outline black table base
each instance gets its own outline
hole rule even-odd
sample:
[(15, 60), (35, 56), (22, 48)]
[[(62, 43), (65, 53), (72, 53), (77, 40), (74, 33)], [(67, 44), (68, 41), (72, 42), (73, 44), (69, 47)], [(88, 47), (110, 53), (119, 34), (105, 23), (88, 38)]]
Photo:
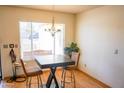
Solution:
[(55, 78), (56, 67), (52, 67), (51, 69), (50, 67), (51, 72), (48, 78), (46, 86), (48, 88), (50, 88), (52, 81), (53, 79), (54, 81), (56, 86), (54, 87), (58, 88), (59, 88), (59, 87), (56, 77)]

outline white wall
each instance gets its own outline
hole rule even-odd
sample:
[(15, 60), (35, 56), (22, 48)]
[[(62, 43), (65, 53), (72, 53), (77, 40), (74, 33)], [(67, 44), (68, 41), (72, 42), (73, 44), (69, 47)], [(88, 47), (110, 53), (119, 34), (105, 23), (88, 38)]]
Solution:
[[(2, 60), (3, 76), (5, 77), (10, 76), (12, 71), (11, 68), (11, 61), (9, 55), (10, 48), (3, 48), (3, 44), (12, 44), (10, 43), (18, 44), (20, 46), (19, 44), (20, 41), (19, 36), (19, 21), (27, 21), (44, 22), (51, 22), (52, 20), (52, 16), (54, 15), (56, 24), (57, 23), (61, 23), (65, 24), (65, 45), (66, 45), (74, 40), (74, 33), (75, 25), (74, 27), (75, 19), (75, 15), (66, 13), (55, 12), (45, 11), (38, 10), (32, 9), (21, 8), (5, 6), (0, 6), (0, 42), (2, 55)], [(20, 47), (19, 48), (14, 49), (17, 56), (20, 56)]]
[[(79, 68), (99, 80), (103, 82), (112, 87), (124, 87), (124, 44), (124, 6), (105, 6), (103, 7), (97, 8), (92, 10), (81, 13), (77, 15), (77, 20), (76, 25), (77, 23), (76, 32), (76, 40), (81, 50), (81, 56)], [(115, 54), (115, 50), (118, 49), (118, 54)], [(83, 65), (86, 64), (86, 67)]]

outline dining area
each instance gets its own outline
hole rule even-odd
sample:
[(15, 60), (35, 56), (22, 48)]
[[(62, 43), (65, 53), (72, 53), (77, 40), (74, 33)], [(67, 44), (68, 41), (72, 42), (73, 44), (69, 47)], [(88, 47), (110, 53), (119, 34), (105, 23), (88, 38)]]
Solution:
[[(34, 59), (33, 61), (29, 61), (29, 62), (26, 61), (21, 58), (18, 60), (16, 60), (16, 55), (13, 49), (11, 49), (10, 54), (9, 52), (11, 60), (14, 67), (14, 69), (13, 76), (10, 78), (6, 78), (4, 82), (4, 80), (0, 82), (0, 87), (5, 88), (70, 88), (95, 87), (107, 87), (107, 86), (99, 82), (95, 82), (97, 81), (91, 77), (78, 69), (80, 57), (80, 53), (79, 51), (77, 52), (74, 50), (77, 45), (74, 45), (77, 43), (72, 43), (70, 46), (66, 47), (65, 47), (64, 51), (65, 51), (63, 55), (51, 54), (47, 54), (40, 55), (36, 53), (33, 57)], [(19, 76), (17, 75), (19, 70), (20, 70), (24, 73)], [(74, 49), (71, 52), (70, 49)], [(39, 53), (41, 54), (41, 52)], [(73, 45), (73, 48), (72, 47)]]
[[(55, 58), (53, 58), (53, 55), (50, 55), (46, 56), (36, 56), (36, 57), (35, 61), (28, 63), (27, 62), (26, 65), (24, 61), (24, 67), (23, 71), (26, 70), (26, 73), (24, 71), (24, 74), (29, 74), (32, 73), (32, 75), (27, 75), (29, 76), (24, 75), (26, 79), (26, 80), (20, 82), (17, 81), (22, 78), (18, 77), (16, 82), (15, 80), (10, 83), (7, 82), (8, 79), (5, 79), (5, 81), (1, 81), (0, 86), (2, 88), (89, 88), (93, 87), (94, 88), (98, 88), (107, 87), (107, 86), (102, 84), (98, 82), (81, 71), (77, 69), (75, 69), (75, 62), (70, 59), (70, 58), (58, 55), (60, 56), (57, 57), (56, 55), (56, 63), (53, 63), (53, 60), (55, 60)], [(49, 63), (45, 63), (44, 61), (40, 61), (42, 60), (49, 60)], [(20, 59), (20, 63), (23, 69), (23, 67), (21, 61)], [(74, 77), (71, 77), (73, 73), (75, 74), (74, 75)], [(66, 66), (71, 66), (72, 69), (68, 69), (71, 68)], [(38, 76), (40, 77), (39, 80), (37, 76)], [(75, 82), (72, 80), (75, 79)], [(72, 73), (72, 71), (73, 71), (75, 72)], [(65, 80), (65, 81), (62, 80), (66, 79)], [(74, 65), (74, 69), (73, 67)], [(40, 80), (41, 77), (41, 81)], [(63, 62), (64, 61), (66, 62)]]
[[(70, 57), (66, 55), (67, 56), (63, 55), (49, 55), (39, 56), (35, 56), (35, 61), (38, 67), (37, 68), (34, 66), (34, 69), (33, 67), (31, 68), (36, 70), (32, 71), (34, 72), (29, 72), (27, 71), (23, 60), (21, 59), (20, 58), (20, 62), (22, 66), (24, 73), (24, 74), (26, 78), (26, 87), (31, 88), (32, 82), (31, 78), (37, 76), (37, 82), (38, 88), (50, 88), (52, 86), (53, 88), (52, 84), (56, 86), (53, 87), (58, 88), (63, 88), (65, 87), (65, 83), (70, 83), (71, 85), (71, 82), (74, 88), (75, 86), (75, 79), (74, 70), (75, 70), (77, 65), (76, 65), (79, 59), (79, 54), (77, 53), (73, 53), (72, 57), (70, 59)], [(43, 77), (42, 76), (43, 72), (44, 74), (43, 70), (44, 70), (47, 69), (45, 70), (50, 72), (49, 73), (48, 77), (45, 77), (47, 80), (46, 84), (43, 84), (42, 81)], [(57, 69), (61, 70), (61, 77), (60, 79), (62, 80), (57, 80), (57, 75), (56, 77)], [(67, 76), (66, 69), (70, 74), (67, 78)], [(67, 81), (66, 77), (67, 79), (69, 76), (69, 81)], [(57, 82), (60, 81), (62, 82)]]
[[(37, 77), (37, 83), (38, 87), (43, 87), (41, 74), (43, 74), (43, 70), (49, 70), (49, 76), (47, 77), (47, 81), (45, 85), (46, 88), (50, 88), (53, 81), (55, 84), (55, 88), (59, 88), (60, 87), (64, 88), (65, 87), (65, 83), (73, 83), (73, 87), (77, 87), (75, 85), (75, 79), (74, 70), (78, 67), (79, 57), (80, 56), (79, 49), (76, 43), (75, 42), (71, 42), (71, 43), (69, 46), (65, 47), (64, 44), (64, 35), (65, 29), (64, 31), (65, 25), (66, 24), (57, 24), (56, 25), (54, 15), (52, 18), (52, 23), (46, 23), (32, 22), (28, 22), (20, 21), (19, 26), (20, 24), (20, 35), (21, 55), (20, 62), (23, 69), (24, 74), (26, 79), (26, 87), (29, 87), (30, 89), (31, 85), (32, 77), (35, 76)], [(29, 71), (29, 72), (27, 71), (25, 65), (26, 61), (33, 61), (37, 64), (38, 68), (35, 67), (31, 69), (36, 69), (32, 71), (34, 72)], [(60, 81), (61, 81), (59, 85), (57, 78), (56, 77), (56, 71), (58, 68), (62, 69), (61, 77)], [(70, 81), (66, 81), (67, 75), (66, 71), (70, 72), (70, 76), (68, 76)], [(30, 32), (26, 29), (29, 28), (32, 30)], [(44, 42), (45, 40), (45, 44), (40, 42)], [(29, 26), (30, 24), (31, 26), (31, 27)]]

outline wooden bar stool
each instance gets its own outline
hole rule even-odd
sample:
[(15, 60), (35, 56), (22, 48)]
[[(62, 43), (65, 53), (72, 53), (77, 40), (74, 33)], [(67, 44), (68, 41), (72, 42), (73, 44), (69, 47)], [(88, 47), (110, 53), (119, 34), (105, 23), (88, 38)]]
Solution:
[[(62, 70), (61, 81), (61, 87), (64, 88), (65, 87), (65, 83), (71, 84), (72, 82), (74, 86), (74, 89), (76, 87), (75, 80), (75, 72), (74, 72), (77, 68), (79, 60), (80, 54), (81, 53), (73, 52), (72, 51), (71, 60), (74, 61), (75, 61), (75, 65), (69, 66), (62, 69), (63, 71)], [(69, 76), (69, 74), (70, 74), (70, 75)]]
[[(31, 83), (32, 77), (37, 76), (37, 79), (38, 89), (40, 86), (43, 87), (42, 82), (41, 76), (39, 76), (43, 73), (41, 69), (39, 68), (37, 68), (31, 69), (32, 72), (27, 72), (23, 61), (24, 60), (20, 59), (21, 64), (26, 78), (26, 87), (27, 87), (31, 88)], [(34, 71), (32, 71), (32, 70), (33, 70)]]

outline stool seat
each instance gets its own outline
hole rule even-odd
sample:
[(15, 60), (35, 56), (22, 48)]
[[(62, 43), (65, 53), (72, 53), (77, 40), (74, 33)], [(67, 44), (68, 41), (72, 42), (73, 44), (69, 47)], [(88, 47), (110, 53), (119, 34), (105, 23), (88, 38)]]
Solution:
[(25, 69), (27, 70), (27, 75), (30, 76), (35, 76), (43, 73), (42, 70), (36, 67), (36, 68), (29, 69)]

